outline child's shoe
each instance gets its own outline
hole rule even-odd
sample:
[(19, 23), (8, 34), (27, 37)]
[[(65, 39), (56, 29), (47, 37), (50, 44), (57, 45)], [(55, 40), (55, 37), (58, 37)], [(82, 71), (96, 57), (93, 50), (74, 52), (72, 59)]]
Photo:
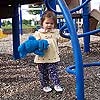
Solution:
[(43, 91), (47, 92), (51, 92), (52, 91), (52, 87), (51, 89), (48, 85), (47, 87), (43, 87)]
[(55, 85), (54, 88), (57, 92), (62, 92), (63, 90), (63, 88), (59, 85)]

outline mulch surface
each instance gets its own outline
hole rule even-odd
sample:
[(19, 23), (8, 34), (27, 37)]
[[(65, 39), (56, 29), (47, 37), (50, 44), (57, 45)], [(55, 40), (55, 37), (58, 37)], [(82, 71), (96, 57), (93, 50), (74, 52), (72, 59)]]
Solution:
[[(66, 67), (74, 64), (73, 55), (71, 48), (69, 50), (69, 47), (58, 47), (60, 48), (60, 52), (61, 62), (59, 62), (59, 75), (61, 82), (61, 84), (64, 89), (64, 91), (60, 93), (57, 93), (54, 89), (52, 92), (48, 93), (44, 93), (41, 88), (41, 86), (39, 80), (39, 72), (37, 66), (34, 62), (34, 55), (32, 54), (28, 54), (26, 58), (23, 59), (13, 60), (13, 55), (6, 52), (7, 53), (0, 53), (0, 100), (75, 100), (76, 96), (76, 91), (75, 89), (76, 85), (75, 80), (75, 76), (66, 72), (65, 71)], [(84, 68), (84, 85), (85, 89), (84, 90), (85, 92), (85, 96), (86, 100), (100, 100), (100, 67), (98, 66), (94, 66), (96, 67), (88, 67)], [(96, 62), (100, 62), (100, 40), (99, 42), (90, 44), (91, 50), (92, 51), (88, 53), (84, 53), (83, 51), (83, 47), (82, 50), (83, 62), (86, 63)]]

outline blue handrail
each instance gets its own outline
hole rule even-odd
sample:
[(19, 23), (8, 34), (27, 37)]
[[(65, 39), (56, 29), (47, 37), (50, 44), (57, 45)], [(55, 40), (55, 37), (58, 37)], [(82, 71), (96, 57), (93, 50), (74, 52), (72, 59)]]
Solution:
[[(71, 10), (70, 9), (70, 13), (71, 13), (75, 12), (79, 10), (84, 6), (92, 0), (87, 0), (79, 6), (74, 8)], [(51, 10), (57, 14), (62, 14), (62, 12), (58, 12), (50, 6), (49, 1), (50, 0), (44, 0), (45, 3), (47, 8)]]
[[(97, 30), (90, 31), (83, 34), (81, 33), (77, 35), (78, 37), (79, 38), (87, 36), (96, 34), (96, 33), (100, 32), (100, 29), (95, 29)], [(70, 35), (62, 34), (64, 33), (60, 32), (60, 35), (65, 38), (69, 38), (70, 40)]]
[(72, 17), (71, 16), (70, 12), (66, 3), (62, 0), (58, 0), (58, 3), (65, 19), (68, 29), (68, 31), (69, 31), (72, 44), (72, 46), (74, 57), (76, 69), (76, 84), (77, 82), (76, 87), (76, 92), (77, 100), (84, 100), (84, 80), (83, 69), (83, 65), (81, 52), (79, 43), (77, 34), (75, 28)]
[[(74, 74), (75, 75), (76, 74), (75, 65), (71, 65), (73, 66), (68, 66), (65, 70), (65, 71), (71, 73), (69, 74)], [(83, 67), (91, 67), (96, 66), (100, 66), (100, 62), (95, 62), (91, 63), (83, 64)]]

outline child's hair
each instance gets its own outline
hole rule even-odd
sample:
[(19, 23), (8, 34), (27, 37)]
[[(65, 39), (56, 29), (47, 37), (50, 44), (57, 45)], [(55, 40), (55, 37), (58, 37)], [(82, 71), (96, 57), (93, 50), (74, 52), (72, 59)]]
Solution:
[(41, 24), (43, 27), (43, 22), (45, 19), (46, 18), (50, 18), (54, 20), (54, 25), (55, 23), (54, 27), (56, 28), (57, 24), (57, 18), (54, 12), (49, 10), (45, 11), (41, 18)]

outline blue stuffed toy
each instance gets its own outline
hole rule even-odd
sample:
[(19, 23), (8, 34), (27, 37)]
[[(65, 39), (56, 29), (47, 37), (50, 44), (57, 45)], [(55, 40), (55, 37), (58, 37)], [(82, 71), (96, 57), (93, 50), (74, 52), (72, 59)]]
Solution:
[(46, 54), (43, 53), (45, 52), (43, 51), (48, 49), (48, 45), (49, 45), (47, 40), (35, 40), (37, 39), (33, 36), (29, 36), (28, 40), (27, 40), (18, 47), (18, 51), (21, 58), (25, 58), (28, 53), (33, 53), (42, 57)]

